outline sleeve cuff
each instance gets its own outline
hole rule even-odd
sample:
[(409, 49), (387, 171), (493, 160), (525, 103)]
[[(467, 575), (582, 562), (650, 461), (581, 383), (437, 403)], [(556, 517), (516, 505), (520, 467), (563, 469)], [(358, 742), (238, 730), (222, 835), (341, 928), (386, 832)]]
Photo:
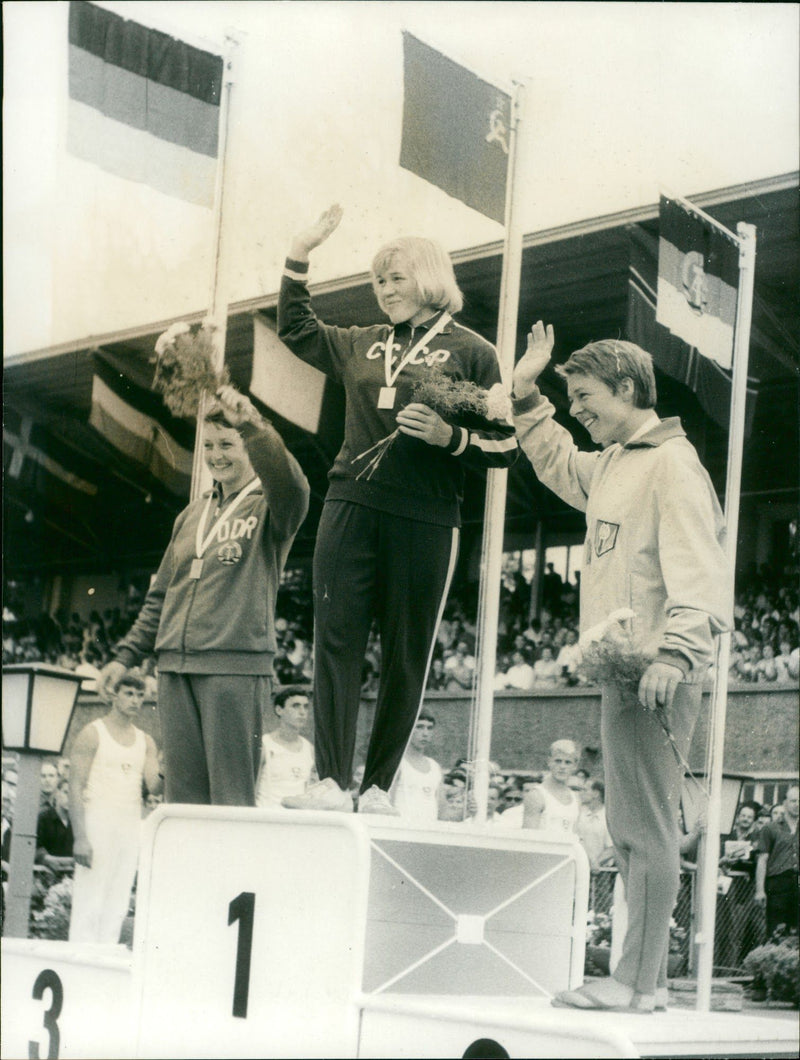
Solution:
[(453, 434), (450, 442), (446, 448), (447, 452), (454, 456), (459, 456), (464, 452), (467, 446), (469, 438), (468, 432), (464, 427), (451, 426)]
[(115, 655), (115, 659), (124, 665), (128, 669), (134, 667), (138, 661), (138, 657), (136, 653), (127, 647), (117, 648)]
[(663, 649), (658, 651), (655, 661), (663, 663), (680, 669), (685, 677), (689, 674), (692, 669), (691, 661), (679, 651), (672, 651)]
[(302, 282), (307, 283), (309, 266), (309, 262), (300, 262), (287, 257), (285, 263), (284, 270), (284, 274), (290, 278)]
[(257, 424), (249, 420), (240, 425), (238, 431), (242, 438), (246, 440), (255, 436), (263, 432), (270, 425), (270, 421), (262, 416), (260, 423)]
[(532, 391), (523, 397), (517, 398), (512, 393), (512, 410), (514, 415), (522, 414), (530, 411), (538, 405), (542, 399), (542, 395), (537, 386)]

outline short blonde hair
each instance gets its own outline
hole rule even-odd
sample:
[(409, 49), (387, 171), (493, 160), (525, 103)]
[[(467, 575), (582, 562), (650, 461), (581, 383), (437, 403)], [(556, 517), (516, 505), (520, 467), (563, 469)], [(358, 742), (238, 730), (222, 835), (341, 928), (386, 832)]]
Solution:
[(463, 296), (458, 286), (450, 257), (438, 242), (426, 238), (410, 236), (396, 238), (379, 249), (372, 262), (371, 270), (373, 287), (377, 295), (376, 277), (389, 268), (395, 258), (400, 257), (408, 268), (423, 304), (436, 309), (445, 309), (452, 313), (458, 313), (463, 307)]

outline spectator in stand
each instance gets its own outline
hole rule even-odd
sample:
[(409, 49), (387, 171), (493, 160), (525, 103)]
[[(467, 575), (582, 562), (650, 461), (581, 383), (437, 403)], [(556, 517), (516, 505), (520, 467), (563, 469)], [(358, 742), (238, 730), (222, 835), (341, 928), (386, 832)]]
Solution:
[(390, 791), (390, 798), (398, 815), (415, 823), (423, 823), (438, 820), (443, 772), (438, 762), (426, 754), (433, 737), (436, 723), (433, 715), (423, 709), (419, 715)]
[(571, 685), (578, 683), (578, 670), (582, 661), (582, 651), (578, 642), (578, 632), (574, 629), (567, 629), (565, 636), (565, 641), (558, 654), (556, 660), (561, 678)]
[(551, 562), (546, 563), (546, 570), (543, 576), (543, 604), (552, 614), (556, 614), (560, 610), (561, 596), (563, 585), (563, 581), (561, 577), (555, 570), (554, 564)]
[(426, 688), (432, 691), (445, 690), (447, 677), (444, 668), (444, 663), (442, 657), (434, 656), (429, 673)]
[(795, 665), (794, 670), (794, 674), (792, 677), (793, 664), (791, 640), (786, 639), (782, 639), (779, 645), (779, 651), (774, 660), (777, 671), (777, 680), (780, 682), (789, 682), (797, 679), (797, 670)]
[(568, 784), (575, 772), (579, 756), (577, 747), (572, 740), (558, 740), (551, 745), (548, 760), (548, 770), (540, 784), (531, 786), (524, 796), (523, 828), (563, 832), (575, 832), (580, 808), (579, 800)]
[(535, 674), (533, 666), (531, 665), (525, 652), (518, 649), (513, 652), (511, 665), (503, 672), (498, 673), (495, 679), (495, 690), (511, 689), (527, 692), (531, 691), (535, 684)]
[(523, 636), (528, 644), (536, 648), (541, 644), (543, 637), (541, 619), (533, 617), (530, 621), (527, 627), (523, 632)]
[(595, 778), (587, 781), (583, 790), (579, 795), (580, 810), (575, 829), (588, 857), (591, 871), (596, 874), (595, 881), (595, 907), (603, 908), (610, 904), (615, 880), (612, 873), (601, 872), (602, 869), (611, 868), (615, 863), (613, 844), (607, 827), (604, 804), (605, 786), (602, 780)]
[(553, 649), (549, 643), (543, 643), (540, 649), (540, 654), (533, 666), (534, 678), (534, 690), (543, 690), (556, 687), (560, 684), (561, 671), (558, 663), (555, 658)]
[[(764, 940), (764, 914), (755, 900), (755, 875), (757, 859), (756, 843), (758, 834), (756, 822), (760, 806), (752, 801), (740, 805), (732, 833), (721, 838), (720, 872), (730, 879), (729, 890), (719, 902), (717, 937), (724, 937), (718, 963), (724, 966), (738, 968), (748, 953)], [(723, 922), (726, 930), (721, 930)]]
[(760, 831), (756, 840), (757, 858), (755, 877), (755, 902), (766, 911), (766, 938), (770, 939), (780, 924), (784, 924), (787, 930), (798, 932), (798, 906), (800, 899), (798, 892), (798, 835), (797, 830), (800, 792), (797, 785), (792, 785), (788, 790), (783, 804), (784, 814), (783, 820), (766, 824)]
[(40, 812), (45, 809), (53, 805), (55, 793), (60, 779), (57, 764), (54, 759), (45, 759), (42, 764), (40, 771)]
[(790, 680), (797, 681), (800, 674), (800, 647), (795, 646), (790, 653), (789, 660), (787, 667)]
[(755, 679), (759, 682), (774, 682), (778, 680), (779, 672), (775, 657), (774, 649), (771, 643), (767, 642), (763, 646), (761, 650), (761, 657), (757, 663), (755, 669)]
[(157, 750), (153, 739), (134, 724), (139, 715), (144, 697), (144, 681), (136, 672), (128, 671), (116, 682), (108, 714), (84, 726), (71, 750), (72, 774), (70, 809), (74, 838), (75, 871), (70, 936), (70, 942), (119, 942), (122, 923), (126, 915), (137, 866), (142, 808), (143, 782), (149, 792), (161, 791)]
[(453, 769), (443, 776), (439, 808), (439, 820), (461, 822), (467, 818), (466, 799), (466, 773), (461, 770)]
[(460, 639), (453, 654), (445, 658), (443, 667), (446, 678), (446, 690), (470, 690), (474, 681), (475, 671), (475, 657), (469, 653), (469, 647), (466, 639)]
[(467, 771), (463, 768), (456, 767), (448, 772), (443, 779), (439, 808), (439, 820), (461, 823), (465, 823), (475, 816), (477, 808), (474, 796), (467, 786)]
[(763, 804), (758, 811), (757, 815), (756, 826), (757, 831), (760, 831), (763, 826), (771, 822), (772, 818), (772, 806), (768, 804)]
[(70, 781), (62, 778), (59, 782), (54, 797), (52, 805), (39, 813), (37, 827), (37, 845), (35, 862), (43, 865), (55, 874), (61, 875), (72, 870), (74, 865), (73, 854), (73, 844), (74, 840), (69, 809), (70, 795), (69, 797)]
[(90, 642), (81, 652), (80, 661), (73, 671), (82, 678), (81, 685), (81, 691), (88, 692), (98, 692), (98, 681), (102, 675), (98, 664), (102, 663), (102, 653)]
[(494, 828), (503, 828), (502, 817), (503, 815), (498, 811), (503, 799), (503, 785), (501, 780), (490, 780), (487, 792), (487, 807), (486, 822), (487, 826)]
[(312, 744), (302, 733), (307, 726), (310, 708), (310, 689), (302, 685), (292, 685), (278, 690), (273, 700), (273, 710), (278, 719), (278, 727), (262, 736), (262, 760), (256, 790), (256, 806), (273, 809), (282, 808), (283, 797), (302, 794), (306, 790), (311, 779), (314, 767), (314, 753)]
[(513, 777), (506, 785), (503, 790), (501, 799), (497, 810), (498, 816), (503, 816), (508, 812), (517, 807), (521, 808), (524, 795), (523, 788), (523, 779), (520, 777)]

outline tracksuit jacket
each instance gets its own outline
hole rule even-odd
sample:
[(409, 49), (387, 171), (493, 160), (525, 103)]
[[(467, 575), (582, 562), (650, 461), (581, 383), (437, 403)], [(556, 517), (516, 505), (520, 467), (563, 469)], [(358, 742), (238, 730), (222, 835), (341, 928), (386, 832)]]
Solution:
[(683, 669), (686, 682), (702, 681), (713, 654), (712, 634), (730, 626), (722, 513), (710, 480), (676, 417), (665, 420), (628, 445), (613, 444), (600, 452), (582, 452), (575, 446), (571, 434), (553, 419), (554, 407), (538, 390), (513, 403), (519, 441), (540, 480), (567, 503), (586, 513), (587, 529), (581, 578), (581, 630), (603, 623), (614, 610), (628, 608), (635, 613), (631, 628), (640, 651)]
[[(507, 467), (516, 460), (518, 449), (511, 422), (471, 428), (456, 426), (449, 447), (440, 448), (400, 433), (371, 477), (357, 477), (371, 457), (358, 457), (396, 429), (396, 413), (412, 399), (412, 385), (434, 366), (459, 380), (469, 380), (486, 390), (501, 379), (495, 350), (485, 339), (453, 320), (403, 369), (396, 381), (397, 399), (393, 409), (377, 409), (378, 390), (385, 384), (385, 345), (392, 329), (391, 324), (344, 328), (324, 324), (314, 314), (306, 282), (308, 265), (288, 259), (282, 281), (278, 314), (278, 336), (297, 357), (319, 369), (345, 388), (347, 397), (344, 443), (330, 471), (327, 500), (346, 500), (402, 516), (446, 526), (460, 526), (460, 503), (463, 487), (463, 468)], [(415, 328), (406, 323), (395, 326), (394, 364), (439, 318), (440, 314)]]
[[(276, 647), (274, 613), (281, 574), (294, 537), (308, 510), (309, 487), (302, 471), (272, 426), (257, 427), (246, 423), (240, 430), (260, 485), (242, 501), (228, 522), (219, 521), (217, 533), (204, 552), (202, 574), (197, 580), (189, 576), (195, 555), (196, 532), (208, 499), (208, 494), (190, 503), (176, 519), (172, 536), (138, 618), (126, 636), (117, 644), (116, 657), (128, 667), (155, 650), (160, 672), (270, 675)], [(207, 534), (214, 525), (211, 509), (206, 526)]]

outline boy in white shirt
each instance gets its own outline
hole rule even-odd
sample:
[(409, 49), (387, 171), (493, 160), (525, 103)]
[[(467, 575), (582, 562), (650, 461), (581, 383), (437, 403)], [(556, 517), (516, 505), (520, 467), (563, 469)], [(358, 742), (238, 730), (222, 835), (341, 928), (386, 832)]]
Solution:
[(424, 753), (432, 739), (435, 721), (432, 715), (424, 711), (419, 715), (390, 791), (391, 801), (399, 815), (420, 823), (438, 820), (440, 791), (442, 783), (442, 769), (436, 761)]
[(269, 809), (281, 808), (281, 800), (286, 796), (302, 794), (306, 790), (314, 765), (314, 752), (312, 744), (301, 733), (308, 723), (310, 690), (307, 686), (288, 685), (274, 696), (273, 709), (279, 720), (277, 728), (265, 734), (262, 739), (262, 758), (256, 792), (256, 806)]

